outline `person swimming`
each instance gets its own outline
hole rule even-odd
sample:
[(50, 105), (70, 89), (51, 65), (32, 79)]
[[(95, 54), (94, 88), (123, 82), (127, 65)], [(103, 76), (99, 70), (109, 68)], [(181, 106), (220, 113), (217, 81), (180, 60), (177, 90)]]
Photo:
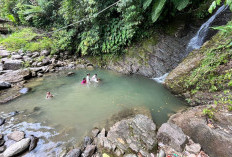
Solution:
[(46, 99), (49, 99), (53, 97), (53, 95), (49, 92), (47, 92), (46, 97)]
[(95, 82), (98, 83), (99, 81), (98, 77), (97, 79), (97, 74), (93, 75), (93, 77), (91, 78), (91, 82)]
[(90, 84), (90, 73), (88, 73), (86, 77), (86, 83), (89, 84)]
[(82, 85), (88, 83), (86, 81), (86, 77), (85, 79), (84, 77), (81, 83)]

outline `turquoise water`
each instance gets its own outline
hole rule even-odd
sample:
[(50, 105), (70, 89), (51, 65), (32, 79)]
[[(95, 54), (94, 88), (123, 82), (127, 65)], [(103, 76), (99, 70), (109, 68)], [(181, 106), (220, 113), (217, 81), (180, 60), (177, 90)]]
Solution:
[[(22, 113), (15, 117), (14, 122), (12, 119), (12, 124), (21, 122), (17, 127), (19, 129), (28, 132), (28, 128), (32, 134), (36, 134), (44, 139), (38, 149), (42, 152), (41, 150), (46, 149), (46, 151), (51, 153), (47, 146), (48, 142), (46, 139), (49, 139), (49, 143), (52, 142), (49, 146), (57, 148), (56, 143), (64, 141), (69, 141), (73, 143), (80, 141), (86, 133), (94, 127), (103, 127), (105, 122), (111, 117), (119, 112), (130, 109), (147, 110), (151, 112), (153, 120), (159, 125), (167, 121), (168, 115), (186, 107), (184, 102), (175, 97), (160, 84), (157, 83), (150, 79), (138, 75), (128, 76), (104, 70), (96, 70), (92, 71), (80, 70), (75, 72), (75, 75), (69, 77), (65, 76), (66, 72), (58, 74), (53, 74), (46, 77), (35, 80), (28, 84), (28, 86), (33, 88), (29, 93), (5, 105), (0, 106), (0, 114), (7, 117), (7, 113), (14, 111), (20, 111)], [(85, 85), (81, 85), (81, 81), (88, 71), (91, 75), (97, 73), (102, 82), (98, 84)], [(51, 99), (45, 99), (46, 91), (50, 91), (55, 97)], [(11, 125), (8, 129), (1, 128), (0, 131), (10, 132), (16, 128)], [(33, 111), (36, 106), (39, 111)], [(38, 124), (34, 126), (36, 122)]]

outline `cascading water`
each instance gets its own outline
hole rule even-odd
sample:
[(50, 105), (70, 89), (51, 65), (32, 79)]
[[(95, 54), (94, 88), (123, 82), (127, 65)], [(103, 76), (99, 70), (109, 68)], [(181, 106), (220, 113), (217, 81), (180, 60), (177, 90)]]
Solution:
[(152, 79), (154, 80), (158, 83), (162, 83), (160, 84), (164, 83), (165, 80), (169, 73), (167, 73), (162, 76), (155, 78)]
[(229, 7), (224, 5), (222, 6), (221, 6), (213, 16), (206, 22), (201, 26), (197, 33), (190, 41), (187, 47), (186, 53), (185, 56), (186, 56), (192, 51), (196, 49), (199, 49), (203, 44), (205, 40), (205, 38), (209, 30), (209, 28), (211, 24), (220, 13), (224, 11)]

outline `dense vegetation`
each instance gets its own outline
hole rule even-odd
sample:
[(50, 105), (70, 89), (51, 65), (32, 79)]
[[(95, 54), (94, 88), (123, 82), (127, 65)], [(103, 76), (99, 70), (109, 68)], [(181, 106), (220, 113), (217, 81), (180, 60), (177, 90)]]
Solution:
[[(14, 22), (15, 25), (20, 25), (34, 27), (45, 30), (50, 33), (43, 33), (31, 30), (33, 42), (32, 47), (22, 41), (17, 41), (20, 35), (24, 36), (24, 33), (29, 31), (29, 29), (23, 30), (23, 32), (18, 31), (11, 36), (18, 42), (14, 43), (1, 42), (13, 49), (24, 49), (35, 50), (35, 43), (43, 45), (48, 48), (47, 43), (51, 43), (50, 48), (53, 54), (65, 50), (85, 55), (119, 54), (122, 54), (125, 47), (129, 46), (134, 40), (141, 39), (152, 33), (148, 32), (157, 25), (157, 23), (169, 21), (175, 16), (181, 13), (192, 13), (199, 18), (207, 16), (207, 9), (205, 8), (199, 11), (195, 10), (205, 5), (208, 6), (212, 1), (202, 0), (118, 0), (67, 0), (0, 0), (0, 17), (7, 18)], [(26, 39), (26, 43), (32, 40)], [(50, 38), (53, 42), (47, 42)], [(13, 37), (17, 35), (17, 39)]]
[[(127, 46), (131, 44), (133, 40), (140, 39), (149, 35), (149, 29), (155, 26), (154, 22), (161, 21), (168, 21), (174, 16), (181, 12), (191, 12), (191, 10), (198, 8), (200, 4), (208, 3), (207, 0), (202, 1), (198, 0), (144, 0), (146, 1), (138, 0), (122, 0), (118, 1), (114, 0), (52, 0), (1, 0), (0, 3), (1, 7), (0, 12), (0, 17), (8, 18), (17, 25), (30, 26), (45, 30), (52, 33), (47, 34), (43, 34), (43, 36), (48, 36), (53, 39), (52, 47), (50, 47), (53, 53), (66, 50), (78, 53), (82, 55), (118, 54), (123, 53), (123, 49)], [(112, 4), (116, 4), (110, 7), (102, 13), (100, 12)], [(37, 42), (39, 42), (46, 39), (41, 39)], [(23, 43), (21, 47), (25, 48)], [(61, 27), (65, 28), (60, 30)]]

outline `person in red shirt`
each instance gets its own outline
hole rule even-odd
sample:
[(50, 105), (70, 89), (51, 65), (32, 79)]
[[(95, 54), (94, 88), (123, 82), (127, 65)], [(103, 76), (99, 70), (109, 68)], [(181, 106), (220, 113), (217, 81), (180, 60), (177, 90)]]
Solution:
[(82, 86), (84, 84), (86, 84), (86, 78), (83, 78), (82, 83), (81, 81)]

